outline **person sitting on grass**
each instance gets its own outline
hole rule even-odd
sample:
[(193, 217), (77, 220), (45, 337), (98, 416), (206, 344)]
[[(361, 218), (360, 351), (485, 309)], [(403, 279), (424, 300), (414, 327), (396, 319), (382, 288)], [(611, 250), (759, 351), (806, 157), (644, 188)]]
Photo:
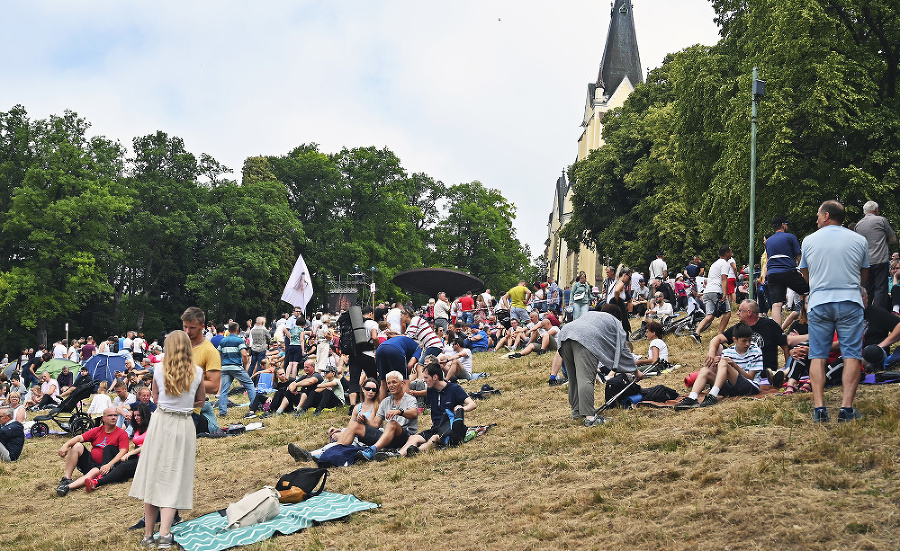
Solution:
[(542, 355), (548, 351), (553, 351), (558, 350), (558, 343), (555, 338), (559, 331), (558, 327), (553, 325), (550, 319), (545, 319), (534, 322), (537, 314), (534, 310), (531, 314), (532, 322), (526, 332), (529, 336), (529, 342), (521, 351), (512, 353), (508, 357), (512, 359), (518, 358), (526, 356), (532, 352)]
[[(401, 374), (396, 371), (391, 371), (386, 377), (389, 394), (379, 405), (375, 420), (379, 426), (384, 422), (384, 427), (375, 443), (357, 453), (357, 458), (365, 461), (378, 460), (383, 460), (395, 455), (384, 450), (401, 449), (413, 434), (418, 431), (418, 420), (419, 412), (416, 399), (406, 391), (405, 384)], [(353, 421), (343, 433), (341, 443), (345, 443), (354, 425)]]
[(0, 461), (5, 462), (17, 461), (23, 449), (25, 440), (24, 429), (22, 423), (16, 420), (12, 407), (4, 406), (0, 408)]
[(510, 321), (510, 326), (502, 331), (502, 335), (498, 339), (495, 347), (495, 351), (499, 351), (504, 347), (511, 351), (515, 349), (516, 338), (522, 330), (517, 319), (513, 318)]
[[(114, 465), (129, 451), (129, 439), (125, 430), (115, 425), (119, 415), (115, 408), (109, 407), (103, 411), (102, 425), (70, 439), (58, 451), (59, 456), (65, 459), (64, 474), (56, 490), (56, 494), (61, 497), (67, 494), (73, 481), (71, 477), (76, 466), (80, 472), (86, 474), (97, 467), (102, 475), (108, 474)], [(84, 446), (88, 442), (91, 446), (90, 451)]]
[(307, 407), (315, 407), (314, 416), (320, 416), (324, 409), (333, 408), (339, 408), (345, 406), (344, 391), (342, 383), (336, 376), (337, 371), (336, 367), (332, 365), (327, 365), (324, 370), (324, 380), (318, 384), (314, 392), (318, 395), (313, 397), (315, 401), (310, 403)]
[[(753, 332), (750, 326), (742, 322), (733, 328), (734, 347), (723, 350), (718, 364), (711, 367), (703, 367), (698, 374), (689, 396), (683, 399), (674, 407), (678, 410), (699, 407), (705, 407), (717, 405), (719, 396), (747, 396), (759, 393), (759, 375), (763, 368), (762, 350), (751, 343)], [(703, 401), (699, 403), (699, 395), (707, 383), (713, 386)]]
[(470, 349), (473, 354), (488, 351), (490, 341), (488, 333), (478, 325), (474, 324), (469, 327), (469, 335), (464, 346), (469, 349)]
[(646, 326), (646, 330), (647, 338), (650, 342), (647, 357), (635, 361), (636, 366), (649, 365), (654, 364), (660, 360), (668, 362), (669, 357), (669, 353), (667, 345), (661, 338), (663, 330), (660, 322), (655, 320), (650, 320)]
[(426, 398), (431, 411), (432, 427), (420, 434), (413, 434), (400, 450), (400, 455), (405, 456), (428, 450), (442, 438), (448, 435), (452, 427), (442, 422), (447, 417), (443, 414), (448, 410), (452, 412), (455, 418), (462, 420), (464, 413), (473, 411), (478, 406), (459, 385), (444, 380), (444, 371), (437, 362), (432, 362), (425, 367), (425, 381), (428, 388)]
[(367, 461), (374, 459), (384, 460), (390, 455), (384, 453), (384, 449), (399, 448), (405, 444), (410, 435), (417, 432), (419, 415), (416, 399), (406, 392), (404, 380), (401, 373), (397, 371), (392, 371), (385, 375), (390, 394), (376, 408), (374, 400), (379, 388), (375, 380), (368, 380), (363, 386), (365, 402), (354, 408), (354, 415), (344, 430), (330, 428), (329, 433), (332, 443), (316, 450), (309, 451), (292, 443), (288, 445), (288, 452), (297, 461), (315, 461), (323, 451), (333, 444), (352, 445), (356, 438), (372, 451), (360, 458)]
[(444, 375), (447, 380), (470, 380), (472, 375), (472, 353), (470, 349), (464, 347), (464, 338), (457, 338), (452, 343), (453, 351), (453, 355), (443, 355), (439, 356), (439, 362), (444, 371)]
[[(264, 404), (268, 404), (268, 408), (263, 417), (268, 417), (290, 411), (299, 403), (300, 395), (292, 392), (288, 391), (288, 387), (291, 383), (287, 376), (284, 368), (277, 368), (275, 372), (274, 393), (267, 395), (263, 393), (258, 393), (254, 401), (249, 408), (249, 412), (245, 418), (255, 417)], [(265, 359), (260, 362), (261, 367)]]
[(324, 380), (323, 375), (315, 371), (315, 360), (311, 359), (304, 360), (303, 368), (304, 372), (288, 385), (288, 391), (298, 397), (295, 415), (299, 416), (305, 413), (309, 407), (315, 407), (318, 396), (315, 392), (316, 387)]
[(68, 490), (74, 490), (83, 486), (88, 494), (98, 487), (103, 485), (128, 481), (134, 477), (140, 453), (149, 424), (152, 411), (147, 404), (139, 402), (132, 407), (131, 426), (134, 430), (132, 438), (135, 448), (122, 456), (120, 461), (116, 462), (106, 474), (102, 473), (101, 468), (97, 467), (91, 469), (81, 477), (68, 484)]

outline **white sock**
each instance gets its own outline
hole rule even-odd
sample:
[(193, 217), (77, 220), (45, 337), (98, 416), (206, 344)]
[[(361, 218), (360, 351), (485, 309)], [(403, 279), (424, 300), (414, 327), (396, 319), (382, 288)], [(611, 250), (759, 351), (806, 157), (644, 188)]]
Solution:
[(696, 400), (698, 399), (699, 395), (697, 392), (693, 392), (693, 390), (689, 395), (688, 397), (691, 399)]
[(719, 387), (715, 386), (714, 385), (708, 394), (717, 398), (720, 391)]

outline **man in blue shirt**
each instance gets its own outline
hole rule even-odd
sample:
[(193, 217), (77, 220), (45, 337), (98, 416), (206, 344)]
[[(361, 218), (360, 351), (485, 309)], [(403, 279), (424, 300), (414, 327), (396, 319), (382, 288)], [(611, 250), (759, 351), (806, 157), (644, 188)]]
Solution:
[(227, 413), (228, 396), (233, 380), (238, 380), (246, 391), (251, 404), (255, 401), (256, 393), (255, 386), (246, 371), (250, 358), (244, 339), (239, 336), (239, 325), (235, 322), (231, 322), (228, 327), (229, 335), (221, 339), (218, 348), (222, 359), (221, 376), (221, 384), (218, 401), (219, 415), (224, 417)]
[[(411, 435), (399, 453), (403, 456), (411, 455), (422, 451), (426, 451), (444, 437), (450, 434), (452, 426), (445, 421), (445, 412), (450, 411), (456, 419), (463, 419), (464, 413), (473, 411), (478, 406), (460, 385), (444, 380), (444, 373), (439, 363), (435, 361), (426, 366), (424, 379), (427, 387), (426, 398), (430, 408), (432, 421), (432, 427), (422, 433)], [(451, 441), (451, 445), (460, 443)]]
[(396, 335), (388, 339), (379, 345), (375, 353), (375, 362), (380, 381), (379, 401), (384, 399), (387, 395), (386, 374), (392, 371), (397, 371), (403, 375), (404, 380), (408, 380), (410, 371), (417, 364), (421, 354), (421, 348), (415, 340), (405, 335)]
[(787, 232), (788, 222), (786, 218), (778, 216), (773, 219), (772, 226), (775, 233), (765, 241), (765, 247), (767, 256), (766, 271), (766, 280), (769, 298), (772, 305), (772, 319), (780, 326), (782, 322), (782, 308), (786, 300), (786, 292), (788, 288), (801, 295), (806, 295), (809, 291), (809, 285), (797, 270), (797, 263), (800, 259), (801, 251), (800, 243), (795, 235)]
[(862, 296), (863, 285), (867, 281), (869, 265), (867, 241), (864, 237), (842, 226), (845, 215), (844, 207), (836, 201), (825, 201), (816, 213), (819, 230), (805, 238), (802, 245), (802, 257), (799, 268), (810, 287), (808, 306), (810, 375), (812, 385), (814, 406), (813, 419), (817, 422), (829, 421), (824, 402), (825, 368), (836, 330), (844, 363), (842, 379), (843, 391), (839, 421), (849, 421), (863, 416), (852, 406), (861, 371), (864, 308)]

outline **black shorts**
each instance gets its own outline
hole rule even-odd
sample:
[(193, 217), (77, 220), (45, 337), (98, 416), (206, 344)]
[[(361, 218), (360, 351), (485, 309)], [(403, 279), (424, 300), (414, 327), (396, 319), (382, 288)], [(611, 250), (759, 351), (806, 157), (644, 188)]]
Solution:
[(371, 426), (367, 424), (365, 427), (365, 434), (360, 438), (359, 438), (362, 443), (368, 446), (371, 446), (375, 444), (381, 436), (383, 432), (382, 430)]
[(112, 445), (107, 445), (103, 450), (102, 462), (98, 463), (93, 460), (89, 446), (83, 444), (85, 449), (85, 450), (80, 456), (77, 463), (78, 470), (84, 474), (87, 474), (92, 468), (100, 468), (103, 464), (107, 463), (119, 453), (119, 447)]
[(738, 376), (737, 381), (733, 384), (726, 380), (720, 392), (720, 396), (745, 396), (754, 395), (759, 393), (759, 388), (754, 383), (742, 376)]
[(303, 349), (302, 345), (287, 345), (285, 356), (285, 362), (289, 363), (296, 362), (304, 362), (303, 353)]
[(768, 292), (770, 303), (782, 303), (786, 302), (787, 290), (789, 288), (801, 295), (809, 293), (810, 289), (808, 284), (798, 270), (792, 270), (787, 272), (773, 273), (767, 274), (766, 284)]

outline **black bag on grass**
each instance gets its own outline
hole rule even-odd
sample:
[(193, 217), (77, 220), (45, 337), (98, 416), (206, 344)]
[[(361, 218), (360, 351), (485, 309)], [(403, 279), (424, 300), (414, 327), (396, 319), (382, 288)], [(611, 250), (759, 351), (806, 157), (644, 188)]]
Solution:
[(328, 474), (328, 470), (324, 468), (300, 468), (281, 477), (276, 485), (276, 489), (279, 493), (279, 501), (282, 503), (296, 503), (318, 495), (322, 493)]
[(656, 402), (665, 402), (671, 400), (677, 399), (679, 395), (677, 391), (663, 385), (657, 385), (641, 391), (642, 400)]
[[(607, 402), (619, 393), (623, 391), (630, 382), (626, 375), (619, 373), (606, 382), (605, 393), (605, 399)], [(641, 394), (641, 387), (635, 383), (629, 390), (629, 392), (620, 396), (620, 402), (628, 398), (628, 397)], [(621, 403), (612, 404), (612, 407), (621, 407)]]
[(439, 434), (438, 444), (444, 447), (451, 447), (456, 446), (463, 442), (467, 431), (463, 416), (456, 416), (452, 410), (446, 410), (435, 432)]

